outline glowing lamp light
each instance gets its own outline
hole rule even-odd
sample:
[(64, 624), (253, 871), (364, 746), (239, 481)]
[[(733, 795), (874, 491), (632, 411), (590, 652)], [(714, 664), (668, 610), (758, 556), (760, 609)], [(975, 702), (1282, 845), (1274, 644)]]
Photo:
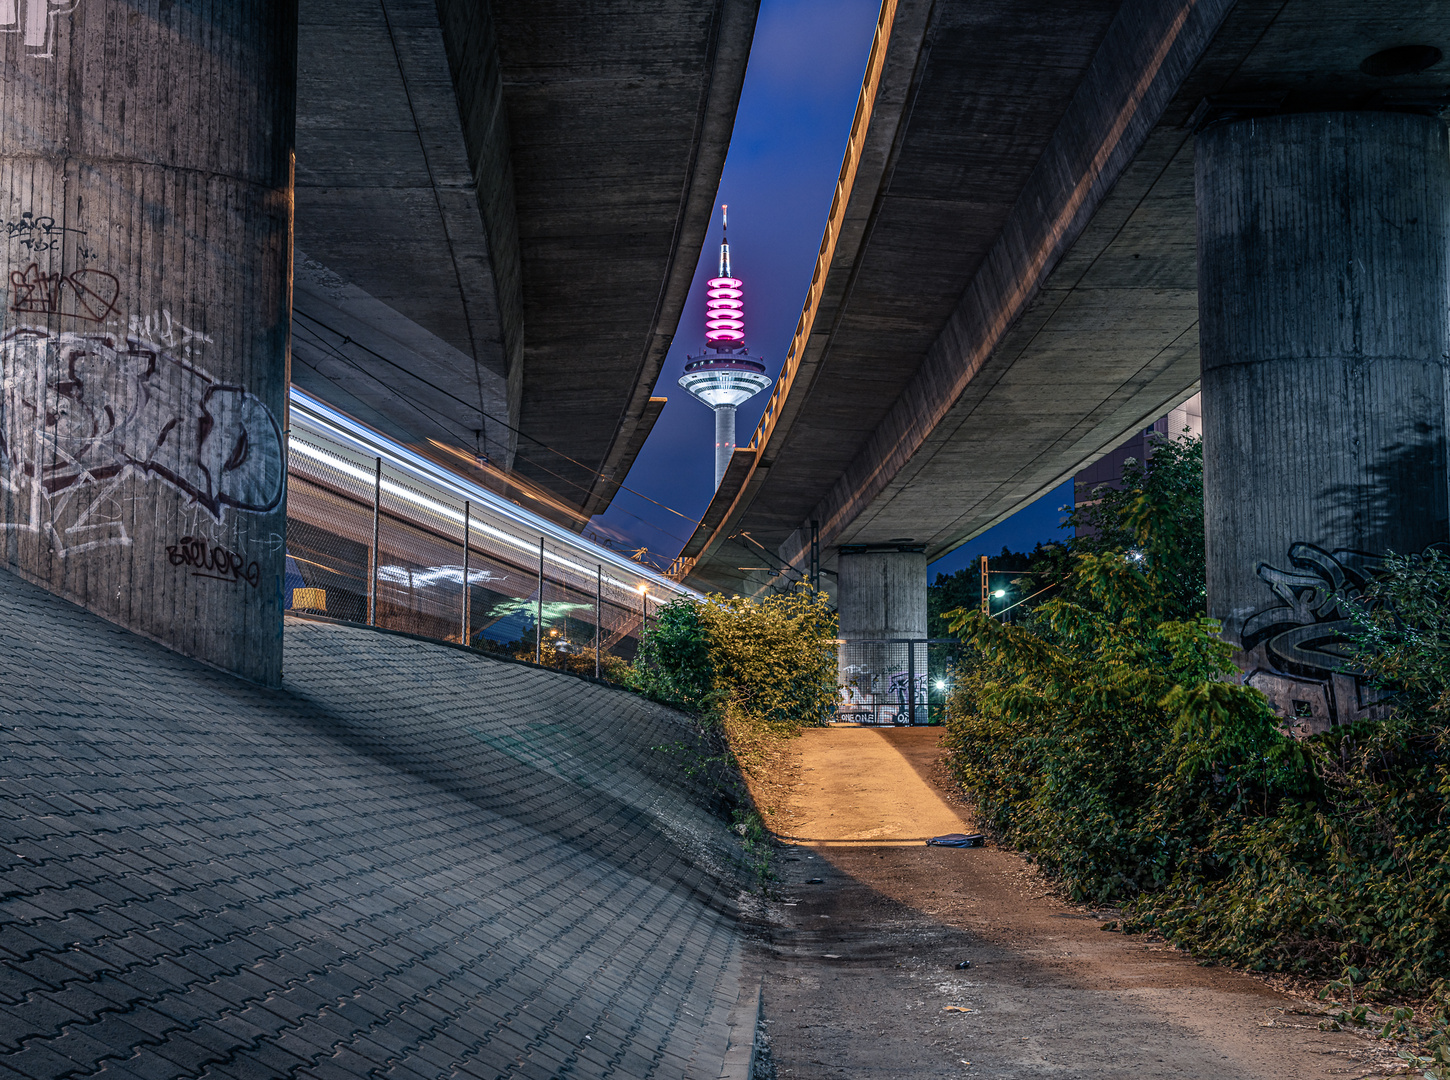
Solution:
[(1006, 593), (1005, 590), (1000, 589), (993, 591), (992, 595), (997, 598), (1005, 597)]

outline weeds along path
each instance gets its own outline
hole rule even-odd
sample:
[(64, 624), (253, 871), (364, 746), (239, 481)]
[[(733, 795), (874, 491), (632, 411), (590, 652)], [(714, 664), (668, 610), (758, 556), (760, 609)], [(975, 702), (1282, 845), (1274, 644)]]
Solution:
[(971, 828), (968, 812), (937, 780), (938, 732), (934, 729), (834, 728), (808, 730), (799, 741), (799, 776), (790, 805), (771, 817), (777, 832), (791, 836), (778, 859), (779, 895), (770, 905), (763, 1013), (779, 1078), (895, 1077), (1252, 1078), (1287, 1079), (1379, 1075), (1364, 1040), (1347, 1033), (1324, 1033), (1298, 1002), (1244, 973), (1204, 966), (1160, 943), (1100, 931), (1101, 919), (1114, 916), (1071, 906), (1054, 897), (1020, 856), (993, 848), (959, 849), (927, 847), (920, 837)]

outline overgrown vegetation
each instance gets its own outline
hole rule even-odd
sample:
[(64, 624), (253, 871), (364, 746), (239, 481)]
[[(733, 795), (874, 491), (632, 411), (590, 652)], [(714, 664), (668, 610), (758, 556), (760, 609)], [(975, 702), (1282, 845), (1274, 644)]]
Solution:
[[(786, 739), (829, 718), (835, 702), (835, 618), (824, 595), (809, 591), (773, 595), (761, 601), (712, 594), (702, 604), (680, 599), (662, 607), (654, 624), (645, 633), (628, 679), (634, 689), (664, 703), (692, 712), (700, 718), (701, 734), (710, 752), (699, 760), (683, 763), (686, 769), (710, 768), (717, 780), (750, 865), (764, 881), (768, 866), (763, 822), (745, 792), (727, 785), (726, 776), (741, 775), (765, 783)], [(733, 763), (740, 771), (718, 768)]]
[[(1061, 585), (1019, 625), (1004, 625), (965, 607), (949, 620), (976, 649), (957, 682), (946, 733), (954, 773), (978, 807), (979, 823), (1039, 860), (1077, 900), (1126, 904), (1129, 929), (1152, 929), (1208, 960), (1323, 977), (1357, 988), (1360, 1002), (1394, 994), (1422, 998), (1421, 1031), (1443, 1030), (1450, 964), (1450, 833), (1445, 821), (1450, 680), (1450, 559), (1437, 552), (1392, 557), (1355, 616), (1362, 628), (1356, 662), (1394, 696), (1389, 720), (1365, 721), (1302, 741), (1290, 739), (1264, 696), (1239, 683), (1215, 623), (1204, 616), (1201, 446), (1187, 439), (1159, 445), (1149, 464), (1130, 467), (1122, 491), (1108, 491), (1075, 514), (1081, 538), (1067, 543)], [(1390, 1022), (1411, 1031), (1407, 1012)]]
[(777, 594), (760, 601), (715, 594), (698, 604), (682, 599), (662, 607), (655, 625), (646, 632), (630, 676), (631, 687), (658, 700), (705, 715), (726, 726), (737, 746), (736, 737), (795, 735), (804, 725), (822, 723), (833, 707), (835, 692), (835, 618), (824, 595), (807, 590), (797, 593)]

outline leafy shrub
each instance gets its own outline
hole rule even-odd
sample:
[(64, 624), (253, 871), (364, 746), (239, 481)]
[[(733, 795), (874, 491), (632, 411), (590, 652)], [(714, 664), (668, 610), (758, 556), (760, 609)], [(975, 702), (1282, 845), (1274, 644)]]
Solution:
[(1363, 611), (1358, 663), (1395, 697), (1389, 721), (1356, 723), (1301, 742), (1288, 738), (1263, 695), (1239, 684), (1216, 623), (1204, 617), (1199, 448), (1187, 442), (1164, 446), (1117, 491), (1088, 509), (1094, 528), (1072, 547), (1072, 566), (1060, 589), (1021, 625), (1006, 626), (964, 608), (951, 621), (976, 648), (950, 703), (947, 738), (952, 768), (979, 810), (979, 822), (1040, 861), (1080, 900), (1127, 902), (1133, 928), (1151, 927), (1206, 958), (1266, 969), (1335, 976), (1351, 966), (1370, 992), (1437, 993), (1450, 973), (1450, 830), (1445, 829), (1450, 659), (1450, 559), (1438, 553), (1390, 558)]
[(835, 617), (824, 594), (807, 590), (796, 593), (774, 594), (759, 602), (744, 598), (713, 595), (700, 608), (700, 618), (708, 640), (716, 691), (726, 712), (754, 727), (781, 735), (795, 734), (804, 726), (823, 723), (834, 708), (836, 689)]
[(695, 713), (700, 723), (697, 746), (674, 745), (655, 749), (675, 755), (684, 774), (706, 782), (719, 811), (729, 811), (746, 863), (764, 888), (771, 876), (764, 824), (741, 775), (766, 776), (783, 739), (799, 733), (804, 725), (823, 722), (834, 707), (836, 662), (833, 641), (837, 622), (823, 595), (810, 592), (773, 595), (760, 602), (712, 594), (702, 604), (680, 599), (660, 608), (656, 622), (645, 630), (628, 680), (631, 687), (659, 701)]
[(659, 608), (655, 623), (643, 633), (628, 682), (632, 688), (662, 702), (696, 713), (709, 712), (715, 702), (715, 676), (711, 661), (709, 640), (701, 614), (702, 605), (681, 597)]
[(761, 601), (712, 594), (702, 604), (682, 599), (660, 608), (658, 621), (645, 632), (630, 681), (635, 689), (666, 703), (704, 714), (729, 714), (776, 734), (792, 734), (805, 725), (823, 722), (835, 703), (834, 617), (824, 595), (811, 592), (776, 594)]

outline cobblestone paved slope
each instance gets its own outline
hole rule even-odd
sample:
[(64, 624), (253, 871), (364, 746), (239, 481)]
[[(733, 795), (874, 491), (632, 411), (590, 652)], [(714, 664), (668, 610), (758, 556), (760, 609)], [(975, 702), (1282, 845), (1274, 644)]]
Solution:
[(266, 691), (180, 658), (0, 571), (0, 1079), (74, 1077), (718, 1077), (741, 972), (733, 900), (739, 887), (728, 829), (701, 805), (707, 793), (682, 779), (681, 750), (694, 744), (685, 718), (617, 690), (428, 643), (344, 626), (289, 622), (284, 690)]

